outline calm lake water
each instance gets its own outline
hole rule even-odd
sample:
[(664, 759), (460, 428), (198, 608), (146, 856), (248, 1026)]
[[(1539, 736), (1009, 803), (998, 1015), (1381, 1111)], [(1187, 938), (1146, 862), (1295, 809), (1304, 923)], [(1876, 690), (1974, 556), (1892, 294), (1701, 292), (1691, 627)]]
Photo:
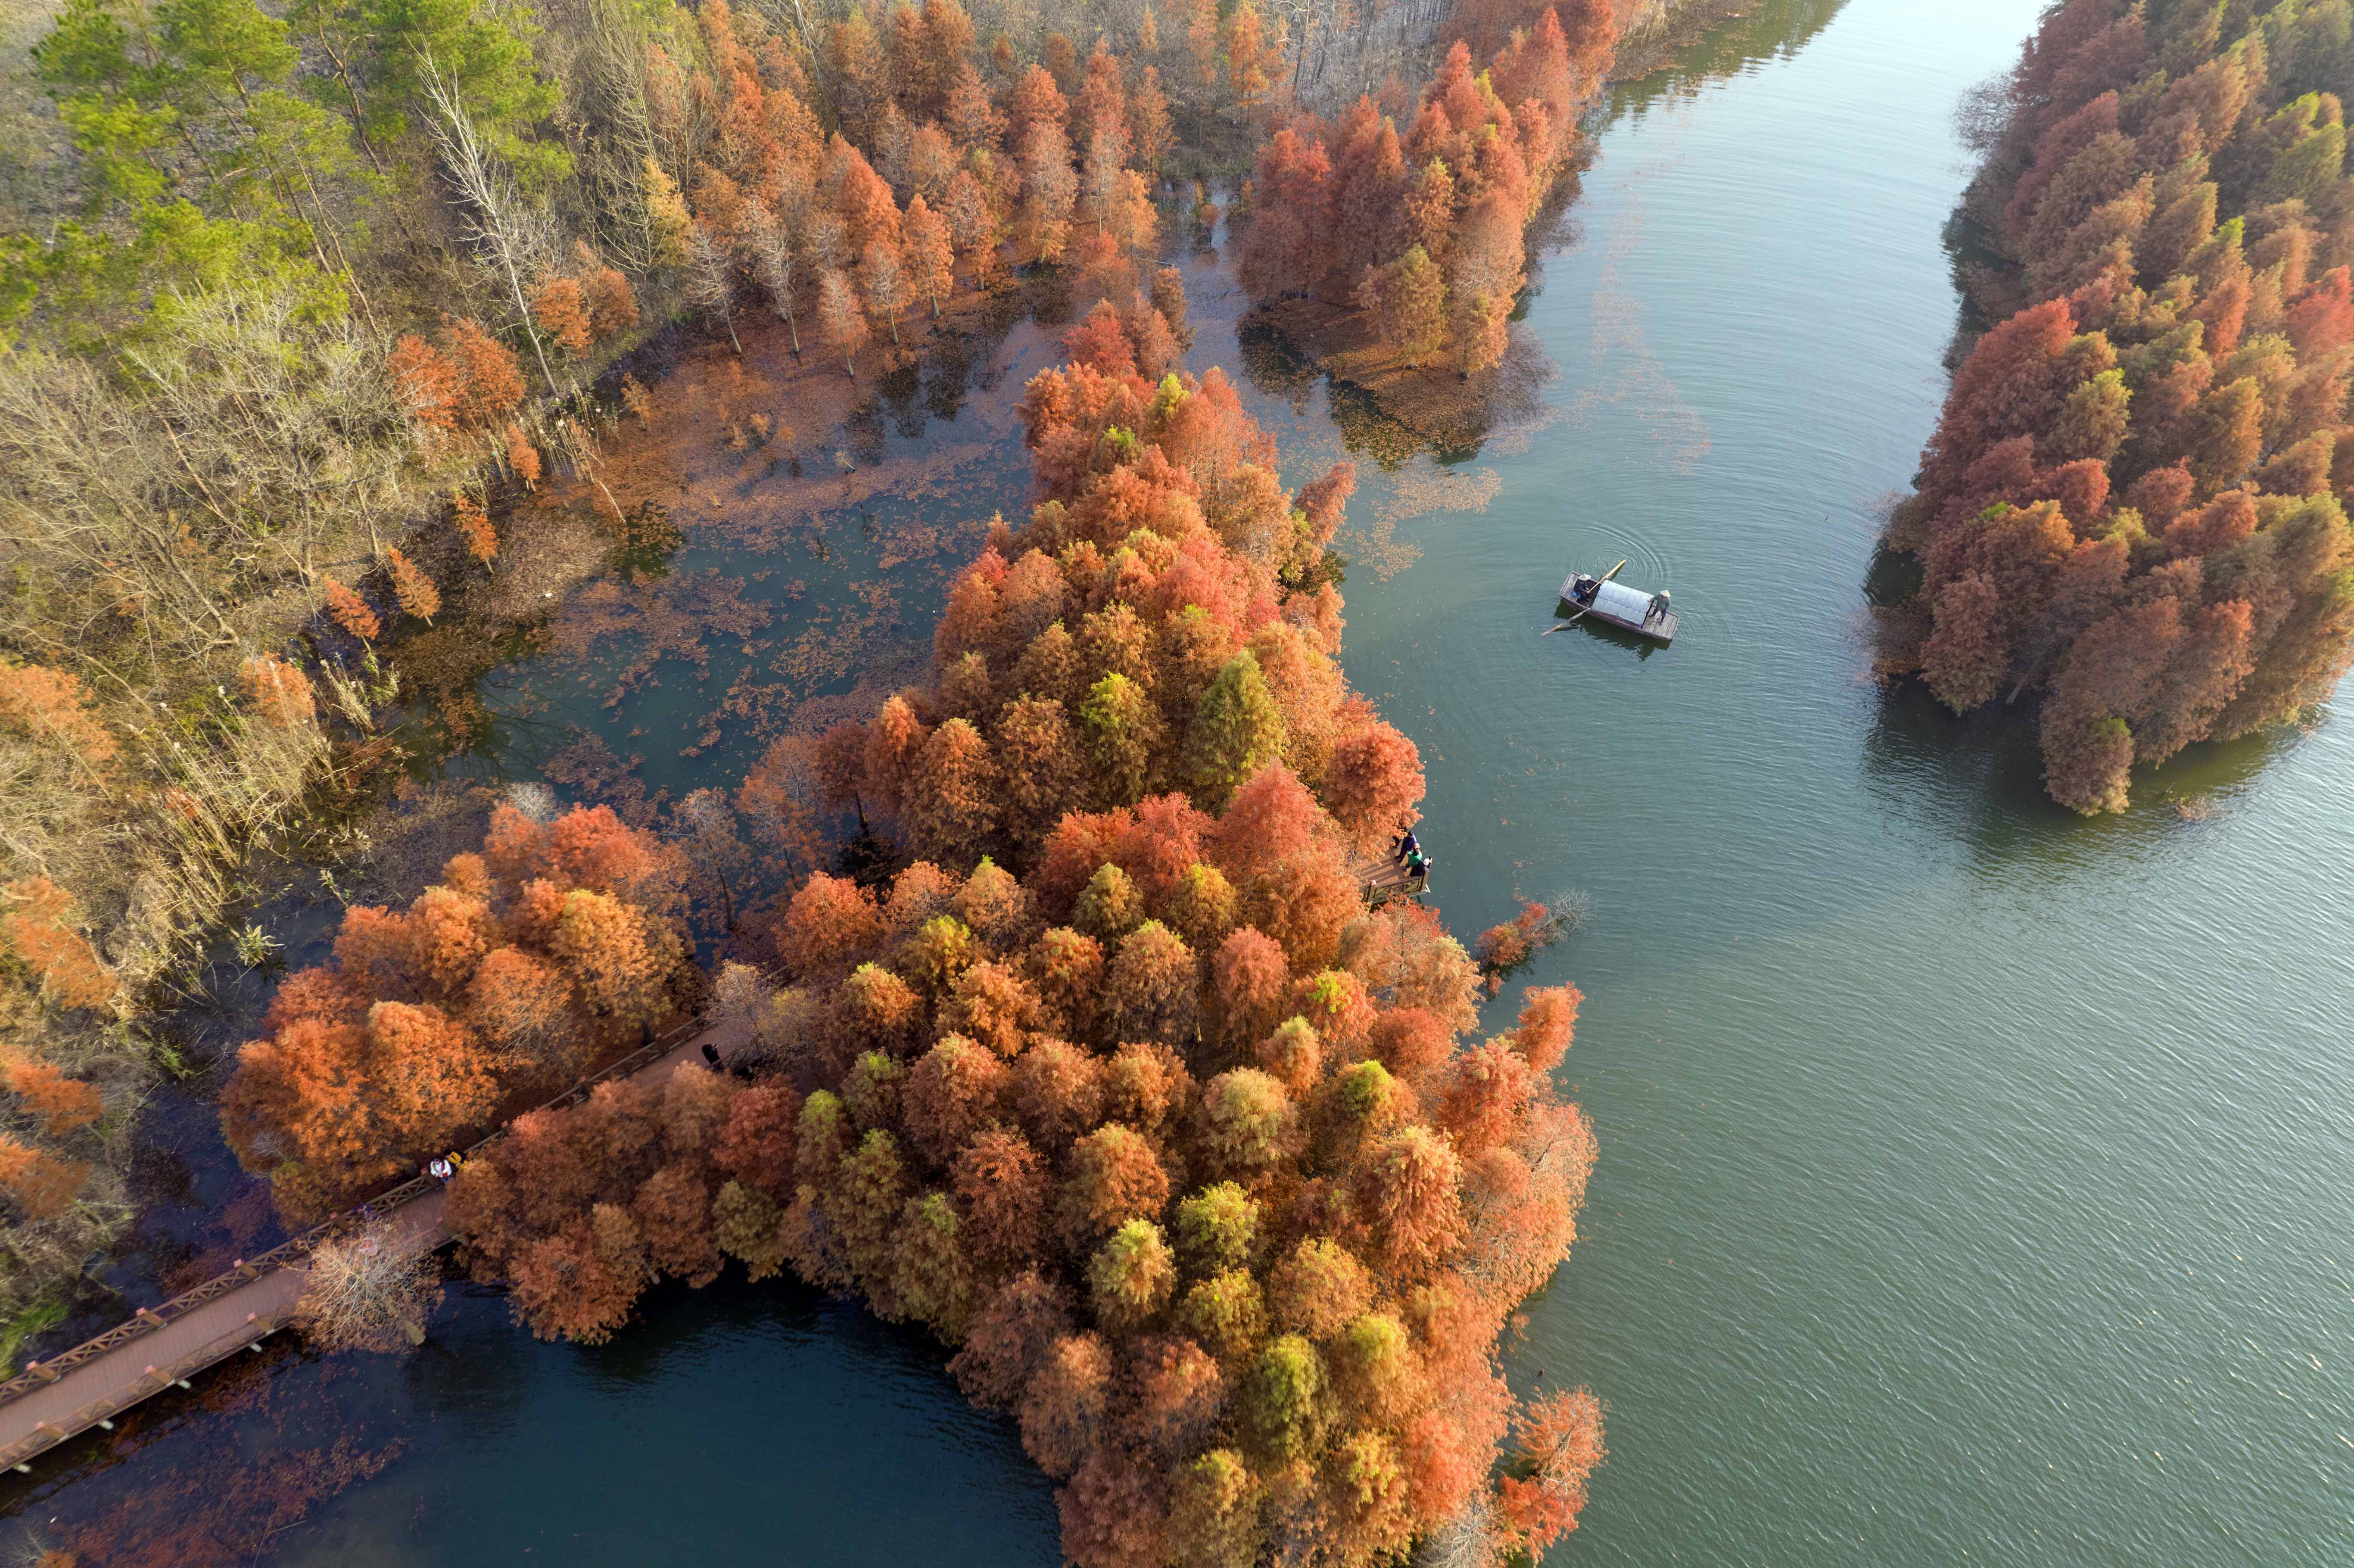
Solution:
[[(2354, 1091), (2344, 1064), (2354, 985), (2347, 724), (2193, 753), (2137, 789), (2133, 813), (2089, 823), (2049, 805), (2023, 725), (1953, 722), (1919, 695), (1867, 684), (1857, 628), (1879, 497), (1905, 484), (1940, 401), (1957, 305), (1939, 234), (1967, 173), (1948, 117), (1961, 90), (2010, 62), (2035, 0), (1774, 0), (1620, 99), (1521, 332), (1554, 362), (1550, 418), (1443, 470), (1423, 457), (1370, 480), (1352, 511), (1349, 671), (1424, 750), (1439, 904), (1462, 934), (1569, 885), (1594, 895), (1596, 919), (1525, 978), (1579, 982), (1589, 999), (1567, 1073), (1603, 1148), (1580, 1242), (1510, 1356), (1516, 1383), (1587, 1382), (1607, 1401), (1611, 1458), (1559, 1563), (2344, 1564), (2354, 1553)], [(658, 1294), (618, 1343), (596, 1351), (534, 1343), (487, 1293), (457, 1290), (417, 1359), (276, 1372), (306, 1391), (313, 1431), (345, 1421), (400, 1457), (279, 1540), (272, 1563), (372, 1568), (451, 1563), (1036, 1564), (1055, 1560), (1052, 1497), (1003, 1425), (964, 1407), (927, 1344), (795, 1287), (729, 1284)], [(733, 780), (745, 757), (673, 758), (734, 673), (705, 682), (569, 698), (654, 789)], [(1630, 583), (1674, 590), (1682, 634), (1654, 654), (1580, 628), (1541, 640), (1564, 572), (1624, 557)], [(1257, 350), (1253, 393), (1299, 481), (1341, 449), (1327, 391)], [(514, 669), (491, 695), (510, 768), (555, 749), (576, 664)], [(44, 1507), (90, 1506), (253, 1430), (189, 1411), (124, 1463), (49, 1494)], [(792, 637), (798, 600), (766, 588), (813, 569), (694, 531), (673, 569), (745, 576)], [(1192, 364), (1235, 363), (1236, 300), (1212, 256), (1188, 263), (1202, 340)], [(977, 435), (917, 410), (865, 432), (860, 462)], [(974, 458), (958, 518), (1020, 499), (1018, 453)], [(937, 586), (859, 623), (878, 642), (928, 632)], [(818, 531), (842, 542), (875, 538), (875, 517), (842, 514)], [(1044, 362), (1035, 326), (1003, 341), (998, 363)]]

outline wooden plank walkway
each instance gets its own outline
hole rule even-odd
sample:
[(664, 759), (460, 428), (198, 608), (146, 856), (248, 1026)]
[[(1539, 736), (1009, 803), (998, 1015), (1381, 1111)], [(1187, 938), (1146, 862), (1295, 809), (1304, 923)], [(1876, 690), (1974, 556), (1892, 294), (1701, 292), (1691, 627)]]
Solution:
[[(133, 1319), (45, 1363), (36, 1363), (0, 1388), (0, 1466), (29, 1470), (29, 1459), (93, 1427), (111, 1429), (113, 1418), (133, 1406), (250, 1347), (286, 1323), (305, 1286), (309, 1249), (320, 1241), (371, 1222), (388, 1220), (408, 1235), (429, 1237), (435, 1247), (450, 1240), (440, 1222), (446, 1193), (438, 1181), (419, 1176), (154, 1308), (141, 1308)], [(666, 1074), (683, 1063), (700, 1060), (705, 1042), (725, 1051), (736, 1043), (722, 1030), (684, 1022), (546, 1103), (546, 1109), (578, 1104), (600, 1082), (638, 1074)], [(504, 1128), (470, 1147), (470, 1155), (503, 1135)]]

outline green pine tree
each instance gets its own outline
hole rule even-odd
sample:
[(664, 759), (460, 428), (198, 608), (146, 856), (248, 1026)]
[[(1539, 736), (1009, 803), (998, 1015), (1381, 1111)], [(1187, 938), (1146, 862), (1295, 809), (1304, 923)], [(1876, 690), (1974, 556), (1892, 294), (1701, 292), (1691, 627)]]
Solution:
[(1164, 729), (1157, 708), (1142, 687), (1117, 672), (1097, 680), (1080, 707), (1087, 753), (1114, 802), (1130, 805), (1144, 796), (1153, 773), (1153, 760), (1160, 748)]
[(1411, 364), (1423, 364), (1438, 354), (1444, 345), (1446, 320), (1446, 281), (1441, 270), (1422, 247), (1416, 244), (1390, 264), (1386, 291), (1394, 346), (1401, 358)]
[(1283, 720), (1254, 655), (1245, 649), (1225, 663), (1198, 703), (1186, 736), (1185, 773), (1197, 788), (1200, 803), (1214, 810), (1220, 808), (1234, 789), (1279, 756), (1285, 740)]

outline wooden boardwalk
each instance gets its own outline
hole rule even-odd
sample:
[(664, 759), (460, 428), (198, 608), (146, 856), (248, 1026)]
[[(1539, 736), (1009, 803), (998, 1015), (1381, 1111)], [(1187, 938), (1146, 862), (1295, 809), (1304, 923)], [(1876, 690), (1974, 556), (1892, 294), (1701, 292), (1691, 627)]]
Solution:
[[(308, 1252), (319, 1241), (375, 1221), (388, 1221), (408, 1235), (428, 1237), (436, 1247), (449, 1240), (440, 1220), (446, 1194), (438, 1181), (419, 1176), (153, 1309), (142, 1308), (133, 1319), (48, 1362), (29, 1364), (26, 1372), (0, 1386), (0, 1466), (29, 1470), (29, 1459), (93, 1427), (111, 1429), (115, 1416), (168, 1387), (188, 1387), (191, 1376), (260, 1342), (288, 1321), (306, 1281)], [(552, 1108), (584, 1100), (597, 1083), (642, 1073), (664, 1074), (684, 1062), (700, 1061), (702, 1044), (729, 1045), (722, 1032), (688, 1022), (546, 1103)], [(501, 1136), (503, 1129), (470, 1147), (469, 1155)]]

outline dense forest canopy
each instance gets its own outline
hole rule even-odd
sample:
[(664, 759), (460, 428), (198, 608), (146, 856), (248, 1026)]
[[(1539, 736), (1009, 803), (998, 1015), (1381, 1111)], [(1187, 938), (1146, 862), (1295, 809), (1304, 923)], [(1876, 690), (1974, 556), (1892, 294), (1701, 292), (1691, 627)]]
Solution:
[[(758, 1279), (783, 1267), (938, 1336), (967, 1393), (1016, 1418), (1028, 1453), (1059, 1481), (1064, 1552), (1086, 1568), (1290, 1561), (1371, 1564), (1443, 1534), (1460, 1562), (1539, 1552), (1574, 1527), (1600, 1448), (1600, 1406), (1585, 1390), (1517, 1403), (1494, 1360), (1503, 1323), (1567, 1255), (1595, 1145), (1582, 1114), (1551, 1087), (1581, 1001), (1571, 987), (1529, 991), (1511, 1030), (1474, 1044), (1483, 970), (1426, 909), (1365, 906), (1360, 876), (1416, 818), (1424, 781), (1416, 747), (1349, 688), (1337, 662), (1341, 608), (1326, 547), (1354, 479), (1347, 465), (1287, 493), (1272, 445), (1215, 368), (1199, 379), (1163, 366), (1175, 329), (1161, 307), (1102, 304), (1067, 334), (1073, 362), (1033, 379), (1020, 405), (1041, 499), (1022, 528), (999, 524), (952, 588), (935, 634), (932, 679), (813, 737), (780, 740), (738, 790), (739, 809), (782, 845), (818, 836), (813, 813), (856, 809), (866, 880), (815, 871), (743, 923), (745, 940), (713, 988), (734, 1060), (604, 1083), (584, 1103), (526, 1114), (460, 1171), (447, 1213), (472, 1265), (539, 1334), (601, 1342), (659, 1277), (708, 1285), (736, 1257)], [(352, 909), (329, 963), (290, 979), (225, 1097), (230, 1140), (290, 1207), (311, 1212), (429, 1155), (669, 1014), (695, 988), (673, 923), (685, 857), (599, 809), (540, 822), (502, 807), (481, 853), (459, 854), (406, 912)]]
[[(792, 346), (869, 376), (960, 291), (992, 288), (1010, 268), (1057, 266), (1110, 305), (1153, 376), (1182, 351), (1182, 291), (1152, 264), (1166, 225), (1219, 217), (1204, 181), (1243, 173), (1266, 136), (1369, 93), (1401, 112), (1452, 36), (1522, 60), (1548, 12), (1520, 2), (1150, 5), (1124, 0), (1080, 14), (1010, 0), (774, 5), (547, 0), (534, 4), (65, 0), (11, 37), (0, 144), (0, 895), (11, 1089), (0, 1138), (0, 1320), (31, 1311), (133, 1213), (119, 1174), (156, 1053), (140, 1029), (144, 1009), (190, 980), (249, 843), (310, 821), (322, 789), (353, 800), (396, 746), (375, 718), (401, 688), (389, 638), (432, 622), (452, 586), (503, 569), (512, 503), (551, 473), (593, 473), (618, 413), (594, 387), (616, 356), (682, 317), (737, 341), (748, 312), (774, 315)], [(1517, 87), (1550, 103), (1552, 140), (1570, 136), (1556, 87)], [(1581, 37), (1617, 21), (1572, 0)], [(1488, 321), (1518, 263), (1485, 277)], [(805, 817), (790, 790), (759, 799)]]
[(2132, 766), (2162, 761), (2194, 741), (2245, 735), (2324, 701), (2354, 658), (2354, 562), (2343, 504), (2354, 473), (2354, 429), (2344, 423), (2354, 362), (2354, 180), (2345, 165), (2344, 94), (2354, 90), (2354, 13), (2343, 0), (2188, 0), (2154, 4), (2070, 0), (2051, 9), (1977, 132), (1988, 154), (1967, 207), (2009, 267), (1973, 276), (1981, 302), (2000, 317), (1960, 367), (1912, 496), (1894, 515), (1888, 540), (1925, 565), (1919, 593), (1882, 613), (1882, 670), (1919, 674), (1956, 712), (2037, 693), (2047, 780), (2056, 800), (2086, 813), (2124, 810)]
[(546, 824), (502, 806), (481, 853), (457, 856), (405, 912), (362, 905), (345, 911), (330, 964), (299, 972), (280, 988), (263, 1024), (269, 1036), (244, 1048), (222, 1105), (228, 1141), (250, 1168), (269, 1176), (281, 1209), (295, 1219), (316, 1219), (394, 1180), (482, 1128), (522, 1096), (544, 1098), (577, 1082), (588, 1066), (636, 1045), (646, 1029), (672, 1021), (700, 991), (677, 917), (686, 870), (682, 851), (621, 823), (608, 808), (578, 809)]
[[(378, 724), (404, 673), (392, 647), (531, 548), (515, 502), (552, 478), (587, 478), (646, 390), (614, 362), (676, 321), (742, 347), (756, 321), (830, 376), (868, 376), (1012, 269), (1056, 269), (1093, 304), (1020, 407), (1042, 499), (954, 580), (927, 683), (689, 797), (658, 832), (524, 799), (406, 906), (346, 908), (327, 961), (286, 979), (222, 1095), (223, 1132), (296, 1223), (380, 1188), (708, 1005), (749, 1042), (749, 1083), (692, 1070), (523, 1118), (452, 1194), (471, 1262), (542, 1332), (608, 1336), (652, 1278), (782, 1266), (960, 1346), (956, 1374), (1062, 1480), (1066, 1550), (1085, 1563), (1385, 1560), (1419, 1538), (1472, 1563), (1537, 1552), (1574, 1527), (1601, 1438), (1590, 1393), (1516, 1404), (1496, 1372), (1499, 1331), (1566, 1252), (1594, 1145), (1549, 1082), (1577, 1011), (1574, 990), (1532, 991), (1504, 1035), (1469, 1044), (1486, 969), (1419, 909), (1366, 910), (1361, 867), (1416, 819), (1421, 759), (1341, 677), (1334, 533), (1354, 481), (1345, 465), (1292, 492), (1221, 370), (1188, 373), (1184, 289), (1158, 259), (1170, 225), (1218, 223), (1210, 181), (1231, 182), (1253, 288), (1285, 279), (1363, 308), (1401, 355), (1491, 371), (1525, 270), (1524, 229), (1562, 168), (1633, 4), (1131, 0), (1070, 13), (1018, 0), (903, 4), (64, 0), (15, 41), (0, 138), (0, 1320), (51, 1321), (83, 1260), (123, 1232), (134, 1114), (161, 1059), (145, 1022), (196, 975), (250, 845), (366, 801), (399, 742)], [(793, 879), (770, 906), (714, 872), (739, 821)], [(695, 964), (695, 922), (724, 925), (737, 958), (713, 979)], [(856, 879), (834, 875), (832, 832), (854, 812)]]

